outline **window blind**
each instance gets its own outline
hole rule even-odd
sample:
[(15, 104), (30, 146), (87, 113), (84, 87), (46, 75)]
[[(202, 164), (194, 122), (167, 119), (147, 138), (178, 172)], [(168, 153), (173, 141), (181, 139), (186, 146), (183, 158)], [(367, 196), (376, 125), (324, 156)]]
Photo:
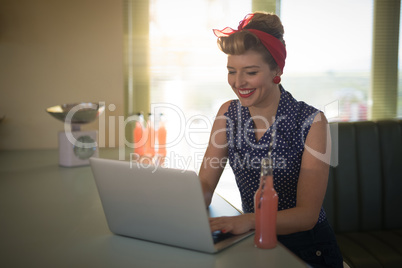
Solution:
[(369, 118), (375, 120), (389, 118), (395, 118), (397, 114), (398, 70), (398, 54), (399, 34), (400, 12), (400, 0), (374, 0), (373, 38), (373, 49), (372, 60), (371, 83), (371, 104)]

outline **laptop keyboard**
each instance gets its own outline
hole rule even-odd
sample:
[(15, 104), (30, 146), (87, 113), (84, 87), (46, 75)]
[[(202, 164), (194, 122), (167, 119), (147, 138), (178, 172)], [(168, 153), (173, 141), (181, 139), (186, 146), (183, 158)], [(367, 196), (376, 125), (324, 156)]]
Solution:
[(224, 240), (233, 236), (234, 236), (233, 234), (229, 232), (230, 233), (224, 233), (220, 231), (216, 231), (212, 233), (212, 235), (214, 243), (215, 244)]

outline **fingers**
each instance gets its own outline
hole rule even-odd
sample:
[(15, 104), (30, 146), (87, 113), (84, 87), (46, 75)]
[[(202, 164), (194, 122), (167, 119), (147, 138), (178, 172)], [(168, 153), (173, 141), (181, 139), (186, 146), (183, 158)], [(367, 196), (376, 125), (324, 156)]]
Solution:
[(221, 232), (226, 233), (230, 232), (237, 235), (237, 234), (241, 234), (246, 232), (252, 229), (254, 229), (254, 225), (253, 221), (254, 217), (254, 214), (244, 214), (242, 215), (230, 217), (221, 217), (211, 218), (209, 219), (211, 230), (212, 232), (217, 231), (223, 231)]
[(216, 231), (220, 231), (224, 233), (231, 232), (233, 228), (232, 224), (229, 218), (230, 217), (218, 217), (216, 218), (211, 218), (209, 219), (211, 231), (213, 232)]

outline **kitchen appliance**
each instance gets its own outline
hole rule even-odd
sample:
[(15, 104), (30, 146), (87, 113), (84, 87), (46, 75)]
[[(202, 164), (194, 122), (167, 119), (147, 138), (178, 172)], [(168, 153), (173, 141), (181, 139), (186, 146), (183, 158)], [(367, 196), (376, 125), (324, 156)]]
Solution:
[(98, 157), (99, 153), (98, 144), (98, 130), (81, 130), (81, 125), (89, 123), (97, 119), (103, 112), (106, 107), (102, 104), (92, 103), (82, 102), (84, 103), (64, 104), (47, 108), (46, 111), (55, 118), (63, 122), (64, 122), (64, 131), (60, 131), (58, 134), (59, 166), (70, 167), (89, 165), (89, 157)]

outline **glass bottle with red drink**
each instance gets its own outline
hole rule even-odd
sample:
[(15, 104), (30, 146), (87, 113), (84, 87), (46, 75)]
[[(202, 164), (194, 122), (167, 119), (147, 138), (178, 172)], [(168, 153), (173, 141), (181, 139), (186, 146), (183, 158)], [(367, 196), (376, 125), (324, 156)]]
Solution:
[(166, 140), (167, 132), (166, 127), (165, 116), (162, 114), (160, 114), (160, 118), (159, 125), (157, 133), (158, 139), (158, 155), (161, 157), (165, 157), (166, 155)]
[(155, 153), (155, 138), (156, 140), (155, 133), (154, 116), (152, 113), (148, 113), (148, 118), (146, 126), (146, 141), (145, 145), (144, 154), (145, 156), (151, 159), (154, 157)]
[(144, 122), (144, 118), (143, 113), (137, 113), (137, 118), (135, 122), (135, 127), (133, 131), (134, 152), (135, 153), (139, 156), (145, 155), (144, 154), (145, 146), (144, 127), (145, 129)]
[(266, 249), (270, 249), (275, 247), (277, 243), (276, 226), (276, 220), (278, 205), (278, 196), (273, 185), (273, 162), (270, 153), (268, 157), (261, 160), (261, 172), (259, 189), (256, 191), (254, 199), (255, 213), (255, 232), (254, 243), (259, 248)]

